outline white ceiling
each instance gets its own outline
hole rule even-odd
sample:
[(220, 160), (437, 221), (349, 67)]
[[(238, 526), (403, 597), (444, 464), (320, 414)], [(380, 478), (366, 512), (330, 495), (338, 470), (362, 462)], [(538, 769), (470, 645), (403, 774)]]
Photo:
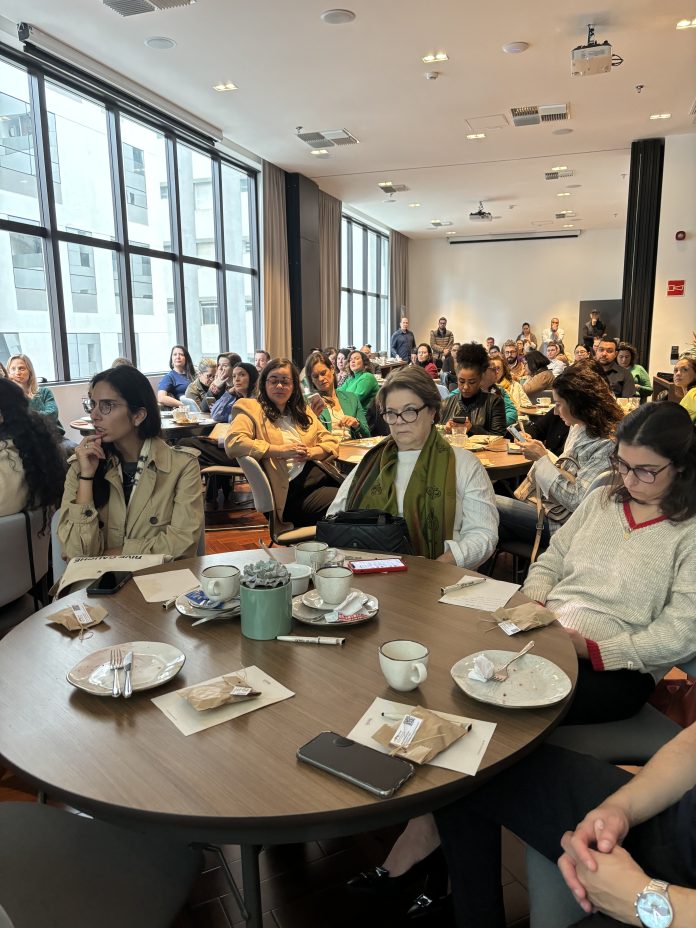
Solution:
[[(330, 0), (199, 0), (194, 6), (124, 18), (103, 6), (101, 0), (0, 0), (0, 13), (14, 21), (26, 20), (222, 129), (225, 136), (279, 166), (314, 178), (320, 187), (365, 214), (414, 238), (444, 237), (447, 230), (467, 234), (529, 231), (541, 220), (562, 227), (552, 216), (562, 209), (575, 209), (577, 229), (621, 227), (625, 222), (630, 146), (633, 139), (696, 131), (691, 109), (696, 97), (696, 29), (676, 31), (676, 21), (696, 15), (695, 0), (605, 0), (601, 12), (575, 0), (502, 0), (464, 4), (461, 0), (340, 0), (357, 14), (353, 24), (326, 26), (318, 17)], [(586, 23), (596, 24), (598, 42), (608, 39), (625, 64), (604, 75), (570, 78), (570, 50), (586, 41)], [(294, 135), (300, 124), (304, 131), (346, 128), (361, 144), (330, 149), (331, 157), (318, 161)], [(569, 103), (569, 121), (516, 128), (511, 125), (511, 106)], [(506, 114), (511, 126), (490, 131), (484, 141), (467, 141), (467, 118)], [(388, 204), (376, 184), (385, 179), (411, 188)], [(481, 201), (498, 219), (491, 223), (471, 224), (467, 216)], [(150, 50), (143, 41), (153, 35), (172, 37), (178, 45), (170, 51)], [(576, 172), (569, 180), (544, 181), (544, 172), (561, 163)], [(420, 56), (443, 49), (450, 55), (447, 64), (425, 66)], [(531, 45), (524, 54), (505, 55), (502, 44), (522, 40)], [(232, 79), (240, 90), (217, 94), (212, 84)], [(446, 230), (431, 231), (428, 223), (436, 218), (454, 223)], [(649, 121), (654, 112), (671, 112), (670, 120)], [(441, 71), (438, 81), (425, 80), (427, 69)], [(572, 128), (571, 134), (554, 135), (557, 128)]]

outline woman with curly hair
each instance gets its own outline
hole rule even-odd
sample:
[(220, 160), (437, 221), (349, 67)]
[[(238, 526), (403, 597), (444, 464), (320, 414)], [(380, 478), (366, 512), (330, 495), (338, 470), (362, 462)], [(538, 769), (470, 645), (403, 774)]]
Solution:
[[(610, 456), (614, 448), (614, 432), (623, 415), (606, 381), (593, 367), (592, 362), (577, 362), (556, 378), (553, 385), (554, 411), (570, 428), (562, 453), (559, 458), (549, 452), (541, 441), (528, 437), (521, 448), (525, 458), (534, 463), (527, 477), (536, 484), (536, 493), (540, 494), (544, 513), (540, 542), (542, 548), (547, 547), (551, 536), (579, 506), (595, 480), (610, 469)], [(534, 544), (537, 533), (537, 508), (533, 501), (496, 496), (500, 519), (499, 537), (501, 541), (519, 541)]]
[(65, 462), (59, 447), (57, 434), (40, 415), (30, 410), (28, 400), (21, 388), (4, 377), (0, 377), (0, 516), (10, 515), (26, 509), (42, 508), (45, 528), (51, 511), (60, 503), (65, 475)]
[(692, 421), (696, 422), (696, 354), (692, 353), (687, 353), (680, 357), (674, 367), (674, 383), (677, 388), (681, 392), (682, 396), (680, 403), (687, 411), (691, 417)]
[(491, 370), (491, 379), (486, 390), (482, 390), (482, 380), (489, 371), (490, 360), (488, 353), (483, 345), (472, 342), (464, 344), (458, 349), (456, 357), (458, 389), (450, 397), (443, 400), (440, 415), (440, 420), (450, 427), (454, 418), (468, 419), (470, 423), (468, 433), (472, 435), (483, 434), (504, 435), (506, 427), (505, 405), (502, 396), (494, 392), (487, 392), (488, 387), (493, 383), (494, 374)]
[(329, 431), (306, 404), (301, 388), (299, 371), (288, 358), (275, 358), (264, 367), (259, 377), (257, 389), (258, 399), (239, 399), (232, 408), (231, 427), (224, 444), (229, 458), (252, 457), (260, 462), (271, 484), (279, 532), (314, 524), (323, 517), (336, 494), (342, 478), (330, 463), (338, 454), (339, 436)]

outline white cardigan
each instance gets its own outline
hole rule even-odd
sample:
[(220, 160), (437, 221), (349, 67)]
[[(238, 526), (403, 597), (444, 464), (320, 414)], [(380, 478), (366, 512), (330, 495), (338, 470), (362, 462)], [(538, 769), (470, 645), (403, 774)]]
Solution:
[(0, 516), (11, 515), (22, 511), (26, 505), (28, 498), (28, 493), (24, 471), (21, 459), (12, 441), (8, 439), (0, 439)]

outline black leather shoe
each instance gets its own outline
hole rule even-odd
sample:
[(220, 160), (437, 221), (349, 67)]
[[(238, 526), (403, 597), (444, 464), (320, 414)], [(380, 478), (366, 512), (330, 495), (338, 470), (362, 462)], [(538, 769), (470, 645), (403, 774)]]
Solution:
[(429, 880), (433, 892), (435, 893), (435, 887), (432, 883), (435, 874), (441, 873), (444, 866), (444, 880), (443, 893), (446, 886), (447, 873), (442, 852), (439, 847), (429, 855), (415, 864), (407, 871), (398, 877), (390, 877), (388, 870), (379, 866), (362, 872), (348, 881), (347, 886), (352, 891), (375, 896), (400, 891), (409, 888), (416, 892), (425, 888), (425, 882)]
[(389, 890), (388, 884), (392, 882), (389, 876), (389, 871), (381, 867), (375, 867), (363, 872), (348, 880), (347, 886), (351, 891), (370, 894), (378, 894)]
[(437, 896), (430, 896), (426, 893), (421, 893), (414, 901), (407, 913), (408, 919), (421, 925), (433, 923), (439, 926), (454, 925), (452, 902), (452, 895)]

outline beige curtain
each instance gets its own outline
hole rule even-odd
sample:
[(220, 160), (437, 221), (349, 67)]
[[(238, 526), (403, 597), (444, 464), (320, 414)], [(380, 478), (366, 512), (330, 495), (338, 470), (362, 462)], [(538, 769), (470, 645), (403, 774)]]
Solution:
[(319, 247), (321, 315), (320, 319), (321, 347), (338, 346), (340, 305), (341, 217), (342, 202), (319, 189)]
[(402, 234), (392, 230), (389, 236), (390, 258), (390, 300), (391, 332), (395, 331), (399, 324), (400, 318), (408, 313), (408, 249), (409, 239)]
[(265, 349), (274, 357), (290, 357), (291, 347), (291, 327), (286, 214), (285, 172), (273, 164), (263, 161), (263, 239), (264, 247), (263, 264)]

